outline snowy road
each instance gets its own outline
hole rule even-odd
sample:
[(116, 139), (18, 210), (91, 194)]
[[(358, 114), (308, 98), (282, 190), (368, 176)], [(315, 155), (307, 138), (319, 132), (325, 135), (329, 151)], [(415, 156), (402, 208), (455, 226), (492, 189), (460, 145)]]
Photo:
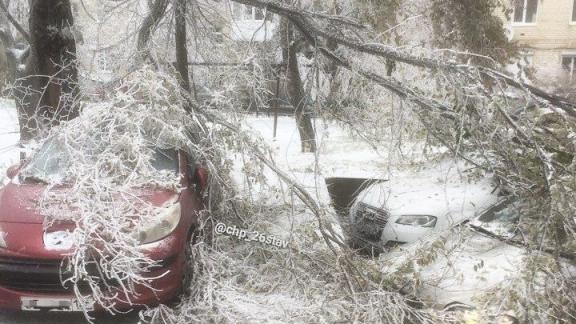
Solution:
[[(0, 313), (0, 324), (60, 324), (67, 323), (76, 324), (87, 323), (82, 314), (72, 313)], [(138, 322), (138, 314), (129, 314), (131, 315), (117, 316), (113, 317), (105, 316), (98, 317), (95, 322), (99, 324), (130, 324)]]

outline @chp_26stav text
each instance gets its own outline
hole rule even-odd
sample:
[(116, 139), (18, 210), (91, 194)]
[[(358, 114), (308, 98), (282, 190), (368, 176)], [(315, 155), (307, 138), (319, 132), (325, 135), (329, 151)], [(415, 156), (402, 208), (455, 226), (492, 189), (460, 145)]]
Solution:
[(222, 235), (233, 236), (241, 240), (257, 242), (264, 244), (285, 248), (288, 246), (288, 242), (284, 240), (279, 239), (273, 235), (268, 235), (261, 233), (257, 231), (250, 231), (236, 227), (235, 225), (231, 226), (222, 223), (218, 223), (215, 227), (215, 232)]

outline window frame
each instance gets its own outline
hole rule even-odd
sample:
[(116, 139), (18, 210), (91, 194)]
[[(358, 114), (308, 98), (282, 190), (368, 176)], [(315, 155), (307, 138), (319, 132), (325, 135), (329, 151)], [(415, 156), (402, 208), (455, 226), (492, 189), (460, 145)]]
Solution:
[(522, 21), (516, 22), (515, 19), (516, 10), (516, 6), (514, 3), (513, 10), (511, 20), (513, 26), (534, 26), (537, 24), (540, 6), (539, 3), (540, 0), (534, 0), (536, 3), (536, 10), (535, 17), (533, 22), (526, 22), (528, 6), (528, 1), (532, 1), (530, 0), (518, 0), (516, 1), (521, 1), (523, 2), (522, 9)]
[[(236, 3), (231, 3), (232, 17), (234, 19), (240, 21), (249, 21), (262, 22), (266, 20), (266, 13), (263, 9), (252, 6)], [(252, 9), (251, 10), (250, 14), (251, 18), (250, 19), (246, 19), (246, 13), (248, 8)], [(258, 10), (260, 10), (262, 14), (262, 19), (256, 19)], [(236, 14), (237, 12), (241, 13), (241, 17), (237, 17)]]
[(569, 24), (572, 25), (576, 25), (576, 0), (573, 0), (572, 3), (573, 5), (571, 14), (569, 18)]
[[(573, 82), (575, 78), (576, 66), (576, 52), (574, 53), (565, 53), (561, 54), (561, 58), (560, 62), (562, 70), (567, 73), (568, 73), (570, 81), (571, 82)], [(570, 68), (567, 72), (564, 68), (564, 66), (563, 62), (565, 58), (567, 58), (571, 59), (570, 66)]]

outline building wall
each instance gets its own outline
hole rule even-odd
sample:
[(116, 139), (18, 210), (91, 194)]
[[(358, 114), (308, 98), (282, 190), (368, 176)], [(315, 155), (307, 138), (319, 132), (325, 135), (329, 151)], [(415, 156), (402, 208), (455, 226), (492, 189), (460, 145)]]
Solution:
[(262, 42), (272, 40), (277, 28), (277, 19), (269, 14), (267, 18), (264, 9), (259, 9), (228, 1), (228, 10), (223, 16), (227, 19), (225, 31), (232, 40), (246, 42)]
[(535, 23), (520, 23), (508, 22), (510, 28), (512, 32), (512, 40), (517, 41), (520, 46), (525, 49), (525, 53), (530, 56), (530, 60), (537, 73), (542, 76), (558, 76), (564, 73), (562, 69), (562, 55), (571, 54), (576, 54), (576, 23), (572, 22), (572, 13), (574, 0), (538, 0), (538, 9)]

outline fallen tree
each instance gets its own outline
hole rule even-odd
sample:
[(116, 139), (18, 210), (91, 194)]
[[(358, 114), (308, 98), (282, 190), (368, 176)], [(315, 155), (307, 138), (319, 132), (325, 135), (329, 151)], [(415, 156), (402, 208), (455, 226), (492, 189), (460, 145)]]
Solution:
[[(507, 75), (494, 68), (473, 65), (461, 60), (469, 54), (420, 48), (409, 49), (369, 42), (370, 32), (349, 18), (317, 13), (277, 1), (255, 0), (237, 0), (238, 3), (255, 6), (280, 15), (296, 26), (302, 39), (317, 49), (316, 67), (327, 61), (381, 86), (401, 99), (433, 138), (431, 145), (448, 147), (452, 156), (463, 158), (479, 169), (495, 174), (503, 187), (512, 194), (535, 202), (535, 211), (522, 220), (527, 229), (529, 249), (551, 251), (560, 255), (574, 250), (575, 227), (573, 218), (574, 184), (574, 103)], [(226, 158), (231, 146), (245, 153), (248, 161), (271, 168), (310, 211), (315, 218), (313, 229), (318, 229), (319, 236), (305, 226), (297, 229), (298, 247), (285, 252), (244, 246), (235, 247), (233, 243), (224, 239), (217, 239), (211, 244), (209, 239), (195, 247), (199, 261), (196, 270), (199, 275), (193, 287), (191, 300), (180, 305), (175, 313), (164, 307), (148, 311), (146, 315), (167, 321), (206, 320), (212, 319), (238, 321), (250, 318), (235, 308), (235, 303), (243, 297), (249, 307), (263, 302), (258, 293), (273, 293), (279, 286), (258, 284), (266, 277), (266, 282), (289, 282), (280, 288), (293, 289), (286, 295), (278, 294), (296, 305), (288, 313), (295, 318), (308, 321), (322, 316), (324, 320), (372, 321), (384, 318), (391, 322), (414, 321), (439, 321), (449, 316), (432, 310), (411, 307), (410, 299), (398, 292), (401, 288), (379, 272), (377, 261), (360, 259), (345, 248), (341, 238), (332, 230), (327, 209), (315, 201), (314, 197), (269, 159), (267, 153), (251, 135), (243, 131), (234, 115), (237, 111), (225, 95), (221, 95), (205, 106), (198, 103), (183, 91), (182, 97), (153, 97), (150, 105), (177, 107), (189, 107), (190, 114), (176, 121), (169, 119), (160, 123), (170, 128), (181, 123), (198, 126), (199, 138), (206, 139), (202, 152), (210, 152), (205, 159), (223, 193), (220, 211), (205, 225), (208, 233), (212, 221), (218, 218), (266, 229), (262, 222), (266, 213), (254, 211), (253, 206), (241, 204), (222, 168), (231, 165)], [(533, 309), (550, 308), (553, 317), (569, 317), (574, 298), (568, 294), (564, 305), (557, 302), (547, 303), (537, 291), (520, 295), (522, 307)], [(425, 81), (437, 84), (436, 90), (423, 87), (397, 73), (394, 77), (384, 73), (386, 64), (380, 65), (380, 59), (426, 72)], [(175, 92), (177, 82), (161, 70), (174, 72), (166, 61), (159, 64), (160, 71), (144, 77), (153, 80), (144, 94)], [(333, 293), (332, 305), (337, 311), (326, 310), (314, 295), (320, 291)], [(237, 79), (232, 77), (237, 70), (224, 75), (231, 78), (222, 84), (224, 89)], [(306, 249), (318, 241), (324, 242), (327, 249)], [(133, 92), (126, 97), (137, 102), (141, 93)], [(128, 90), (138, 88), (134, 80), (127, 80)], [(128, 251), (134, 246), (120, 244), (119, 248)], [(240, 263), (245, 257), (251, 262), (247, 267)], [(553, 301), (561, 300), (565, 296), (554, 296)], [(117, 98), (127, 98), (118, 90)], [(78, 257), (78, 266), (82, 268), (82, 258)], [(255, 174), (263, 168), (253, 167)], [(368, 67), (362, 60), (375, 64)], [(304, 299), (306, 303), (297, 303), (298, 298)], [(314, 305), (311, 311), (305, 304)]]

